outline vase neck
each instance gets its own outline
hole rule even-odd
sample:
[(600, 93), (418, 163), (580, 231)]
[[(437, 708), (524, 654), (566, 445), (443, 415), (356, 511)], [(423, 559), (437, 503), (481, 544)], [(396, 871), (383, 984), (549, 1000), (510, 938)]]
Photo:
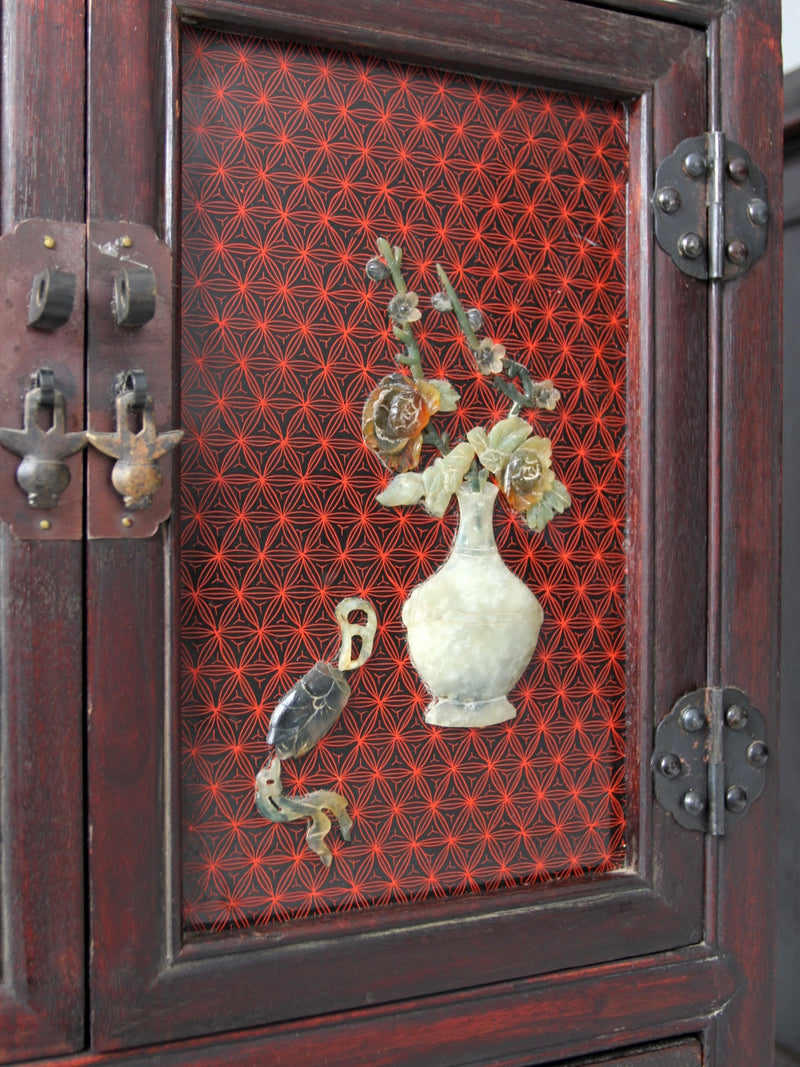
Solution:
[(491, 484), (487, 484), (480, 493), (464, 488), (459, 489), (457, 494), (460, 510), (460, 521), (453, 548), (458, 551), (478, 551), (496, 550), (493, 527), (493, 510), (498, 488)]

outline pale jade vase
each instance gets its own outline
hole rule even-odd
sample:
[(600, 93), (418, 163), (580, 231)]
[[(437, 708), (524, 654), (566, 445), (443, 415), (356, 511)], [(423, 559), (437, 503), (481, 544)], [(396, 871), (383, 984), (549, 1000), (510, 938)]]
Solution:
[(523, 673), (535, 649), (543, 617), (541, 606), (527, 586), (506, 567), (496, 546), (493, 528), (493, 509), (498, 487), (488, 483), (479, 493), (463, 486), (456, 492), (460, 509), (460, 522), (451, 552), (443, 566), (423, 583), (413, 589), (402, 611), (412, 663), (434, 698), (425, 711), (425, 721), (437, 726), (466, 728), (489, 726), (515, 718), (516, 710), (506, 696)]

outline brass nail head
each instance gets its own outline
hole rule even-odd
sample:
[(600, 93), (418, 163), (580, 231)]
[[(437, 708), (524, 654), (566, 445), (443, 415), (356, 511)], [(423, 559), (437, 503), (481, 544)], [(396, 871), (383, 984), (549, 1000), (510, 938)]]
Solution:
[(47, 531), (51, 529), (51, 524), (50, 520), (46, 519), (42, 519), (39, 523), (40, 530)]
[(122, 237), (121, 243), (124, 248), (130, 248), (133, 244), (133, 239), (127, 235)]
[(51, 250), (56, 247), (56, 242), (54, 238), (50, 235), (45, 235), (43, 239), (43, 243), (46, 248)]
[(125, 515), (121, 521), (123, 526), (127, 528), (131, 527), (133, 524), (133, 519), (129, 516)]

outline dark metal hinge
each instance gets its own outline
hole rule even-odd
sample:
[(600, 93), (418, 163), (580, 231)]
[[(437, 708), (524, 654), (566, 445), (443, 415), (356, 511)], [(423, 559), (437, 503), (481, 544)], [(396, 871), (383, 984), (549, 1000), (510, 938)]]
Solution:
[(683, 140), (671, 155), (662, 161), (657, 168), (653, 198), (656, 238), (682, 272), (696, 278), (732, 280), (741, 276), (765, 253), (769, 215), (766, 180), (745, 149), (727, 138), (721, 131)]
[(742, 691), (734, 687), (714, 687), (696, 690), (681, 697), (657, 728), (652, 766), (657, 800), (683, 827), (721, 836), (729, 823), (740, 819), (763, 790), (769, 753), (765, 740), (764, 719)]

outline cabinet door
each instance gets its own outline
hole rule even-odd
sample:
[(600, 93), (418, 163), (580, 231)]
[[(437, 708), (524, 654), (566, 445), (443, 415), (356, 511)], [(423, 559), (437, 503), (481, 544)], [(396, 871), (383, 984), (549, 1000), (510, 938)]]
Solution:
[[(21, 540), (4, 522), (0, 531), (0, 853), (0, 1062), (81, 1048), (84, 1038), (84, 790), (82, 503), (81, 463), (77, 460), (71, 476), (72, 540), (62, 539), (58, 520), (65, 512), (39, 511), (36, 517), (52, 528), (38, 540)], [(75, 307), (67, 325), (47, 336), (26, 329), (28, 298), (35, 274), (51, 265), (82, 263), (85, 190), (84, 113), (84, 4), (67, 1), (44, 20), (40, 5), (8, 4), (3, 7), (2, 109), (2, 279), (4, 312), (0, 425), (14, 429), (22, 427), (23, 397), (38, 369), (48, 367), (55, 372), (56, 386), (68, 394), (68, 431), (83, 427), (83, 269), (77, 268)], [(21, 458), (2, 449), (3, 514), (28, 505), (13, 477)], [(53, 226), (33, 224), (14, 232), (25, 219), (50, 219)], [(41, 235), (55, 235), (53, 249), (44, 247)]]
[[(776, 188), (772, 94), (775, 5), (677, 5), (655, 1), (602, 7), (540, 1), (412, 6), (198, 1), (177, 7), (153, 1), (130, 12), (93, 7), (89, 38), (89, 227), (151, 227), (174, 253), (175, 350), (97, 325), (109, 299), (90, 287), (87, 361), (90, 420), (109, 419), (113, 379), (137, 366), (155, 383), (159, 430), (180, 418), (186, 432), (173, 485), (173, 518), (146, 538), (120, 502), (108, 506), (118, 533), (87, 540), (92, 1039), (98, 1050), (231, 1032), (225, 1063), (263, 1054), (297, 1063), (388, 1063), (547, 1062), (702, 1031), (708, 1063), (767, 1063), (769, 1031), (774, 785), (721, 841), (680, 829), (651, 799), (652, 729), (683, 692), (722, 681), (744, 687), (774, 728), (778, 238), (746, 278), (725, 288), (688, 279), (653, 244), (650, 210), (654, 164), (684, 138), (720, 126), (752, 152)], [(408, 591), (446, 558), (454, 520), (383, 510), (373, 500), (387, 479), (359, 441), (362, 399), (394, 366), (383, 303), (362, 273), (378, 235), (404, 247), (407, 276), (425, 294), (440, 258), (484, 313), (493, 335), (563, 394), (559, 410), (536, 417), (574, 502), (536, 541), (508, 514), (495, 523), (500, 551), (542, 601), (546, 618), (534, 661), (514, 694), (518, 718), (480, 731), (433, 729), (422, 721), (426, 696), (406, 654), (399, 614)], [(349, 799), (355, 826), (349, 844), (334, 834), (330, 870), (305, 848), (302, 825), (265, 823), (252, 805), (271, 707), (313, 664), (334, 654), (333, 606), (348, 595), (370, 596), (381, 618), (378, 645), (334, 731), (307, 756), (283, 764), (286, 792), (336, 788)], [(423, 346), (431, 377), (452, 379), (464, 401), (454, 432), (498, 418), (498, 406), (453, 339), (429, 334)], [(758, 115), (745, 93), (744, 59), (765, 74)], [(88, 479), (108, 478), (110, 463), (91, 454)]]

